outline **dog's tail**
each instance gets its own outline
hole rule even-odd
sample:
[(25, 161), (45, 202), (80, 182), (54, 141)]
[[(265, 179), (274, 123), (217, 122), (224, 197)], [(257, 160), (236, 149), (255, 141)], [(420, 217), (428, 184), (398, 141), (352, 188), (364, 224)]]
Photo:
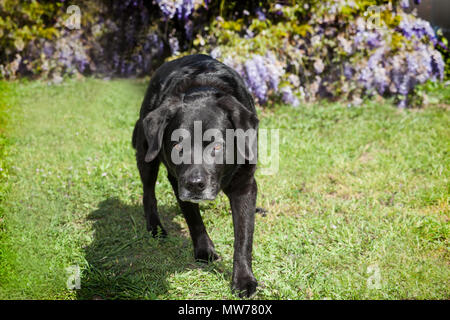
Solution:
[(132, 136), (132, 145), (135, 150), (137, 147), (137, 136), (138, 126), (139, 120), (137, 120), (137, 121), (134, 128)]

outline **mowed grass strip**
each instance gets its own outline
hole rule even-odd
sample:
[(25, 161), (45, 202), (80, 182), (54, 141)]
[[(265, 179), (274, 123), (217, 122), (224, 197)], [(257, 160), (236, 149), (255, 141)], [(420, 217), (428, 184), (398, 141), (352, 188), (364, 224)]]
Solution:
[[(154, 239), (146, 232), (141, 203), (142, 192), (130, 139), (147, 83), (143, 81), (87, 79), (83, 81), (67, 81), (55, 87), (41, 82), (1, 83), (9, 93), (4, 98), (11, 110), (8, 116), (8, 159), (7, 192), (2, 203), (2, 265), (9, 266), (0, 273), (0, 299), (235, 299), (230, 290), (233, 247), (233, 231), (229, 205), (223, 194), (215, 202), (202, 205), (202, 213), (208, 231), (222, 260), (210, 265), (195, 263), (188, 231), (162, 167), (156, 190), (160, 215), (169, 235), (168, 239)], [(446, 104), (419, 110), (398, 110), (388, 103), (370, 102), (362, 106), (351, 108), (335, 103), (299, 107), (277, 106), (260, 111), (261, 128), (274, 129), (279, 135), (279, 165), (275, 175), (261, 175), (262, 169), (270, 167), (270, 163), (260, 163), (258, 205), (268, 210), (267, 215), (257, 215), (254, 244), (254, 273), (260, 283), (255, 299), (450, 299), (448, 242), (449, 234), (449, 112)], [(68, 290), (72, 266), (78, 266), (81, 272), (81, 290)]]

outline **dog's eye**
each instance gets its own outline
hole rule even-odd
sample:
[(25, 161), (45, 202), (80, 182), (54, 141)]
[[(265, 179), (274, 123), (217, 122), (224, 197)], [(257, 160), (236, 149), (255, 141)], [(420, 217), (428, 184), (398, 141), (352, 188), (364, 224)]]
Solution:
[(221, 143), (216, 143), (213, 147), (211, 153), (212, 156), (214, 157), (223, 151), (222, 150), (223, 147)]
[(182, 149), (182, 144), (180, 143), (177, 144), (173, 147), (178, 151), (182, 151), (183, 147)]

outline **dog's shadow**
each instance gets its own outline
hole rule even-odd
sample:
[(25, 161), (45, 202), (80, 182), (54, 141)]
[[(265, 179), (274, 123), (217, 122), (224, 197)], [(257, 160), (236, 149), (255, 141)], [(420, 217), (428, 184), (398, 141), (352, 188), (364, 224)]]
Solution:
[(214, 272), (223, 268), (217, 263), (206, 265), (194, 261), (191, 239), (188, 233), (183, 231), (178, 219), (183, 219), (180, 211), (176, 204), (172, 206), (159, 206), (158, 210), (164, 227), (169, 234), (167, 238), (154, 238), (146, 230), (142, 204), (129, 205), (116, 198), (110, 198), (100, 203), (98, 208), (88, 216), (89, 221), (93, 223), (94, 239), (88, 247), (84, 248), (88, 266), (83, 270), (81, 278), (81, 287), (78, 291), (78, 299), (158, 299), (168, 292), (170, 285), (168, 279), (172, 274), (189, 269), (202, 268)]

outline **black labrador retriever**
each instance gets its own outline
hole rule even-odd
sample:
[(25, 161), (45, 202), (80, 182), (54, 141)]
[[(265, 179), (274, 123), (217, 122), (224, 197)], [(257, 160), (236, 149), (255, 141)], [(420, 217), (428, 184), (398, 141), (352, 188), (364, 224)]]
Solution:
[[(155, 188), (160, 162), (164, 163), (168, 172), (168, 177), (187, 223), (193, 243), (195, 259), (205, 261), (212, 261), (218, 259), (214, 246), (207, 233), (200, 214), (198, 202), (215, 199), (219, 191), (223, 190), (230, 200), (234, 229), (234, 256), (232, 280), (232, 289), (238, 292), (240, 296), (250, 296), (256, 291), (257, 283), (252, 271), (252, 248), (257, 187), (254, 175), (256, 167), (256, 153), (258, 121), (253, 99), (240, 76), (233, 69), (206, 55), (190, 55), (165, 63), (156, 71), (151, 80), (141, 107), (140, 116), (135, 126), (132, 141), (143, 186), (143, 202), (148, 230), (155, 236), (165, 236), (166, 232), (163, 227), (158, 216)], [(244, 133), (244, 138), (240, 139), (239, 133)]]

